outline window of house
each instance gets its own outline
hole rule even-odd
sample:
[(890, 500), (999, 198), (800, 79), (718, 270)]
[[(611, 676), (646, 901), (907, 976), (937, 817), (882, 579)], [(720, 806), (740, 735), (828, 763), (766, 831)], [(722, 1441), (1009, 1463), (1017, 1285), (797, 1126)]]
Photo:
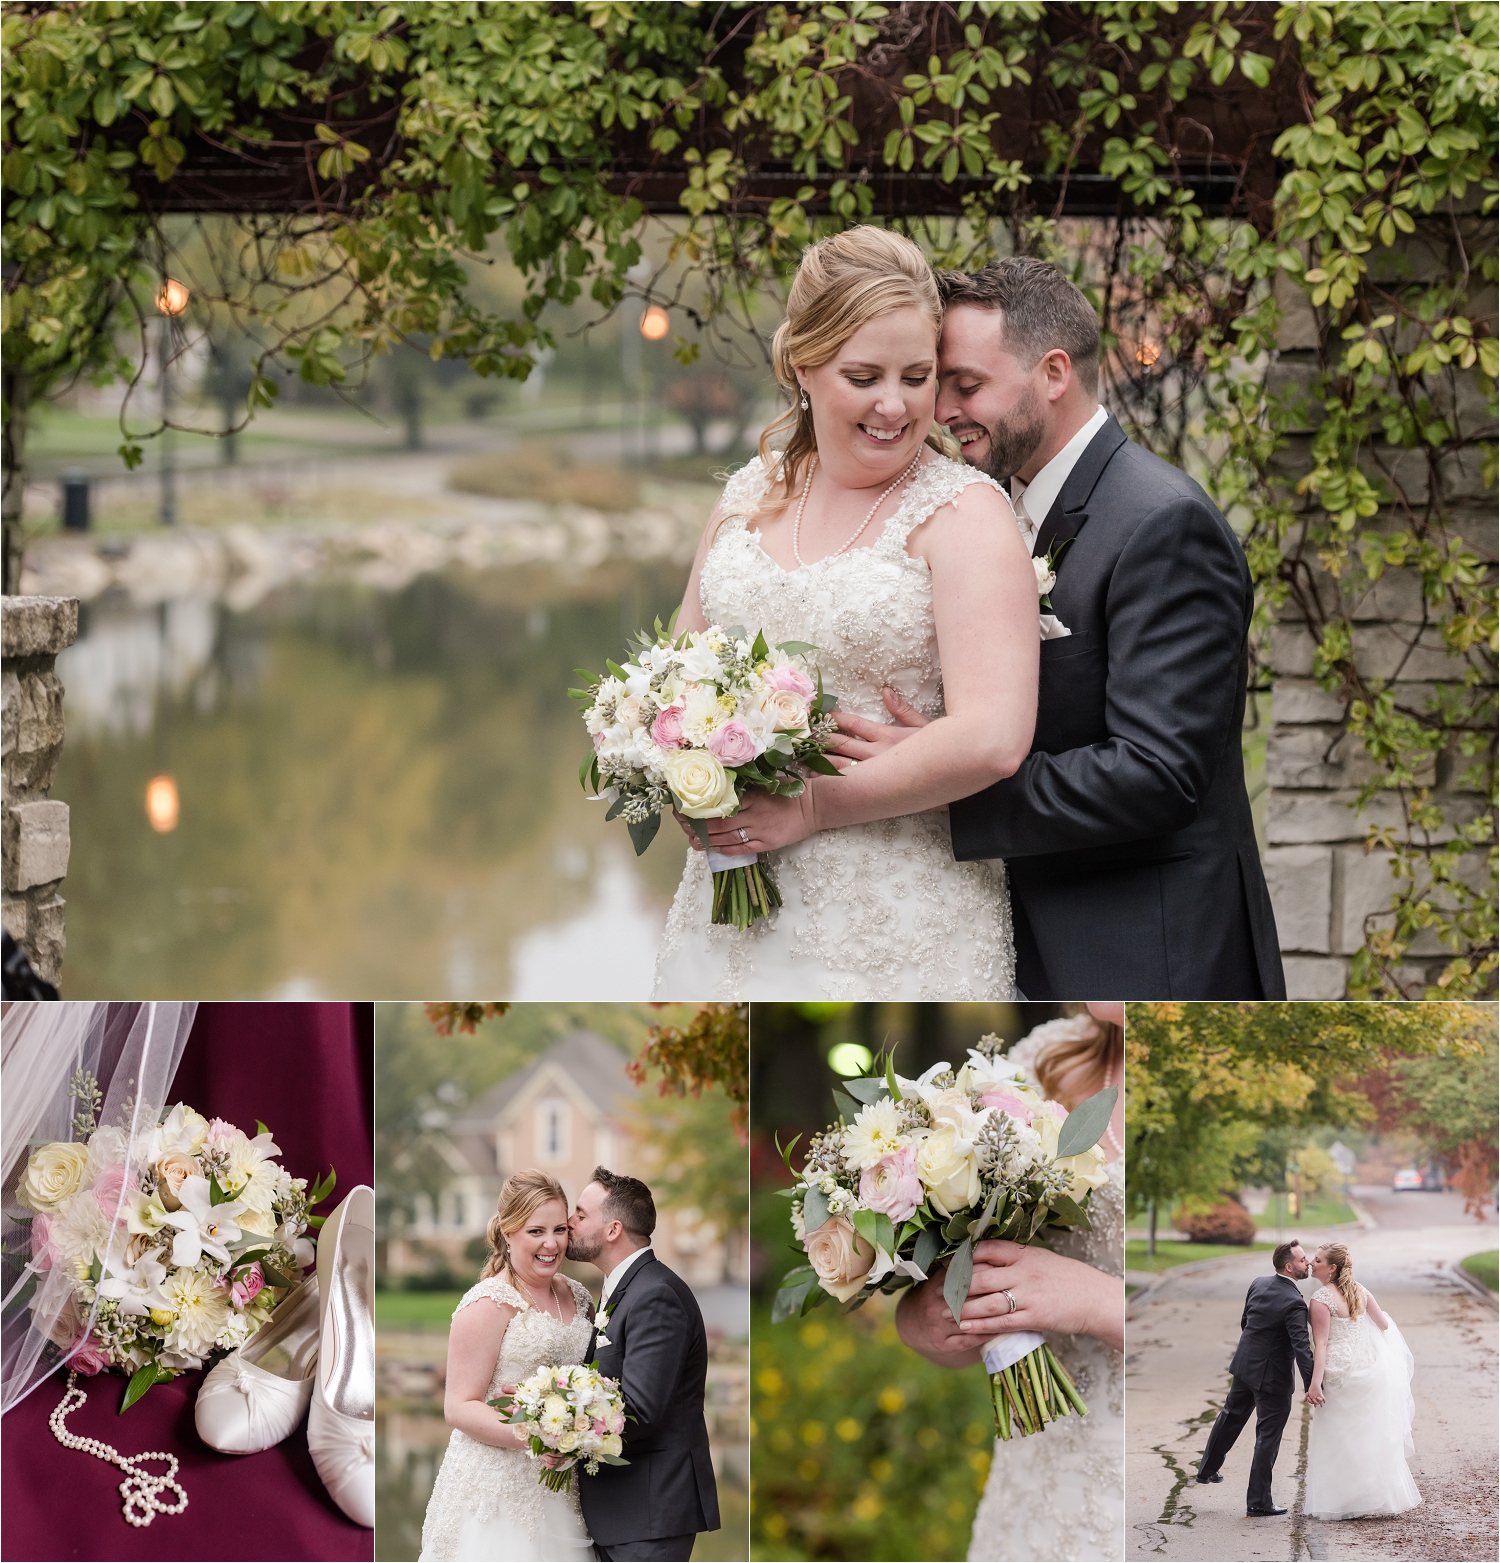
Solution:
[(464, 1192), (455, 1192), (452, 1197), (452, 1221), (455, 1228), (462, 1230), (466, 1225), (466, 1202)]
[(538, 1155), (546, 1163), (557, 1164), (568, 1160), (569, 1149), (570, 1109), (565, 1101), (552, 1099), (538, 1104), (537, 1116)]

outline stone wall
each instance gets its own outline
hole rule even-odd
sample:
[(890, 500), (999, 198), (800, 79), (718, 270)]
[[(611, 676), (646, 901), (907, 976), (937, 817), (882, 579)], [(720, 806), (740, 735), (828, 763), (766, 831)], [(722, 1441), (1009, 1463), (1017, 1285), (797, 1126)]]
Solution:
[(64, 735), (62, 685), (54, 669), (56, 655), (78, 637), (78, 601), (68, 597), (6, 596), (0, 609), (0, 637), (3, 641), (3, 767), (3, 895), (0, 906), (4, 927), (26, 951), (38, 976), (57, 984), (65, 945), (63, 900), (58, 891), (67, 871), (70, 846), (68, 805), (48, 797)]
[[(1360, 739), (1345, 732), (1346, 700), (1322, 690), (1312, 676), (1314, 642), (1291, 603), (1271, 636), (1275, 681), (1267, 756), (1266, 866), (1291, 998), (1337, 999), (1346, 995), (1350, 958), (1364, 943), (1366, 917), (1389, 909), (1396, 886), (1388, 857), (1363, 846), (1369, 824), (1404, 826), (1399, 795), (1380, 795), (1362, 812), (1351, 807), (1373, 767)], [(1372, 587), (1365, 579), (1335, 582), (1313, 561), (1309, 584), (1327, 609), (1341, 608), (1352, 620), (1357, 664), (1366, 676), (1393, 680), (1400, 705), (1421, 710), (1437, 682), (1454, 680), (1465, 664), (1446, 655), (1438, 630), (1424, 616), (1420, 577), (1410, 570), (1390, 571)], [(1451, 533), (1460, 533), (1484, 560), (1495, 560), (1496, 500), (1482, 483), (1480, 442), (1495, 439), (1495, 423), (1472, 372), (1459, 372), (1443, 414), (1453, 420), (1465, 445), (1430, 471), (1425, 451), (1375, 448), (1371, 462), (1418, 516), (1433, 498), (1442, 506)], [(1283, 279), (1277, 287), (1284, 314), (1270, 389), (1310, 385), (1318, 369), (1319, 325), (1301, 289)], [(1372, 259), (1372, 275), (1402, 282), (1453, 278), (1462, 269), (1447, 219)], [(1455, 778), (1467, 762), (1446, 754), (1421, 777), (1449, 820), (1471, 821), (1488, 800), (1458, 791)], [(1428, 933), (1412, 946), (1401, 977), (1409, 997), (1434, 980), (1450, 957)], [(1282, 453), (1287, 489), (1310, 468), (1314, 416)], [(1476, 267), (1471, 316), (1494, 318), (1494, 288), (1480, 283)], [(1395, 507), (1362, 524), (1360, 530), (1391, 528), (1397, 513)], [(1469, 228), (1471, 258), (1480, 235)], [(1292, 504), (1305, 509), (1308, 502), (1292, 493)]]

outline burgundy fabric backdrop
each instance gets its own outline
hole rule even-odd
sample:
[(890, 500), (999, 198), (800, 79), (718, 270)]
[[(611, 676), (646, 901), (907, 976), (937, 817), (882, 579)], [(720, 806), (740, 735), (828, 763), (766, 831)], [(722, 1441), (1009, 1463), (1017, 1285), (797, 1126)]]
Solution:
[[(66, 1375), (54, 1374), (0, 1420), (3, 1449), (3, 1554), (17, 1563), (64, 1559), (97, 1560), (367, 1560), (373, 1557), (373, 1532), (351, 1523), (328, 1497), (306, 1449), (305, 1422), (281, 1445), (250, 1457), (220, 1455), (198, 1440), (192, 1415), (202, 1372), (156, 1386), (124, 1416), (116, 1415), (125, 1381), (115, 1373), (78, 1379), (89, 1400), (66, 1424), (75, 1435), (98, 1437), (128, 1455), (152, 1448), (176, 1453), (189, 1503), (182, 1515), (156, 1515), (148, 1528), (131, 1527), (122, 1516), (118, 1467), (58, 1444), (46, 1422), (62, 1395)], [(289, 1172), (314, 1180), (333, 1165), (339, 1186), (319, 1210), (326, 1214), (354, 1185), (373, 1182), (373, 1008), (370, 1004), (268, 1003), (202, 1003), (176, 1075), (171, 1097), (253, 1133), (257, 1117), (270, 1126)]]

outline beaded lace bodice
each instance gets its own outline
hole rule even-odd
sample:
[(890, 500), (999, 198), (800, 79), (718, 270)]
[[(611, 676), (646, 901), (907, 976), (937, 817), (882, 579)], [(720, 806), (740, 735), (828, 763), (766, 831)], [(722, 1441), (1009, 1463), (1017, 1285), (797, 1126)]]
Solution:
[(1332, 1388), (1349, 1372), (1366, 1368), (1374, 1362), (1377, 1348), (1364, 1312), (1357, 1317), (1340, 1317), (1337, 1311), (1343, 1300), (1335, 1288), (1323, 1285), (1308, 1301), (1323, 1303), (1330, 1311), (1329, 1332), (1324, 1363), (1323, 1385)]
[[(1124, 1441), (1123, 1354), (1091, 1336), (1047, 1334), (1047, 1339), (1090, 1408), (1087, 1418), (1065, 1417), (1036, 1435), (996, 1444), (989, 1478), (974, 1524), (969, 1557), (976, 1560), (1062, 1560), (1117, 1559), (1123, 1551), (1123, 1475)], [(1108, 1163), (1108, 1181), (1091, 1193), (1087, 1207), (1092, 1230), (1067, 1232), (1053, 1241), (1054, 1250), (1122, 1280), (1121, 1307), (1123, 1311), (1124, 1231), (1124, 1158)], [(1029, 1083), (1040, 1090), (1031, 1072), (1034, 1049), (1024, 1040), (1008, 1056), (1026, 1066)]]
[[(1015, 970), (1008, 893), (1001, 862), (955, 864), (945, 809), (819, 833), (767, 858), (786, 902), (776, 917), (748, 931), (708, 926), (709, 875), (701, 854), (692, 853), (668, 921), (658, 968), (657, 997), (689, 998), (992, 999), (1012, 996)], [(749, 523), (770, 481), (758, 459), (729, 478), (720, 504), (721, 523), (700, 573), (700, 602), (707, 622), (763, 631), (769, 643), (802, 640), (818, 648), (810, 656), (843, 711), (888, 723), (881, 689), (889, 685), (929, 717), (943, 714), (942, 678), (929, 567), (906, 551), (910, 533), (976, 483), (992, 483), (982, 472), (938, 457), (920, 467), (873, 543), (787, 571), (768, 555)], [(692, 946), (684, 961), (672, 961), (685, 944)]]
[[(530, 1535), (535, 1535), (542, 1518), (542, 1489), (537, 1468), (523, 1449), (492, 1447), (454, 1429), (429, 1501), (423, 1531), (423, 1558), (437, 1560), (453, 1557), (464, 1519), (491, 1520), (503, 1512)], [(529, 1303), (501, 1276), (482, 1280), (465, 1293), (454, 1313), (484, 1300), (518, 1310), (506, 1328), (486, 1395), (490, 1399), (543, 1366), (582, 1363), (592, 1331), (592, 1303), (588, 1291), (577, 1281), (566, 1277), (574, 1297), (574, 1316), (565, 1323)], [(576, 1478), (568, 1499), (577, 1508)]]

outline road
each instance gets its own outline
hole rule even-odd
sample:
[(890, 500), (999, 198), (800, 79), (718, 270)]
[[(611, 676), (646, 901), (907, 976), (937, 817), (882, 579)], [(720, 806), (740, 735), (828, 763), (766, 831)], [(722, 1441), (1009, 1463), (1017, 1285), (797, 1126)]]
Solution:
[[(1231, 1257), (1169, 1279), (1132, 1304), (1127, 1327), (1127, 1553), (1132, 1558), (1258, 1563), (1261, 1559), (1428, 1559), (1457, 1563), (1497, 1557), (1497, 1365), (1495, 1308), (1454, 1278), (1449, 1263), (1497, 1245), (1496, 1225), (1463, 1219), (1458, 1196), (1358, 1189), (1354, 1197), (1380, 1225), (1372, 1230), (1337, 1232), (1353, 1253), (1356, 1274), (1399, 1323), (1416, 1359), (1413, 1474), (1425, 1502), (1405, 1516), (1331, 1523), (1301, 1514), (1309, 1413), (1297, 1394), (1273, 1477), (1276, 1500), (1291, 1510), (1285, 1518), (1252, 1520), (1243, 1513), (1254, 1426), (1247, 1426), (1224, 1465), (1225, 1482), (1199, 1488), (1191, 1478), (1226, 1389), (1245, 1289), (1270, 1263), (1265, 1253)], [(1323, 1233), (1300, 1233), (1309, 1252)]]

